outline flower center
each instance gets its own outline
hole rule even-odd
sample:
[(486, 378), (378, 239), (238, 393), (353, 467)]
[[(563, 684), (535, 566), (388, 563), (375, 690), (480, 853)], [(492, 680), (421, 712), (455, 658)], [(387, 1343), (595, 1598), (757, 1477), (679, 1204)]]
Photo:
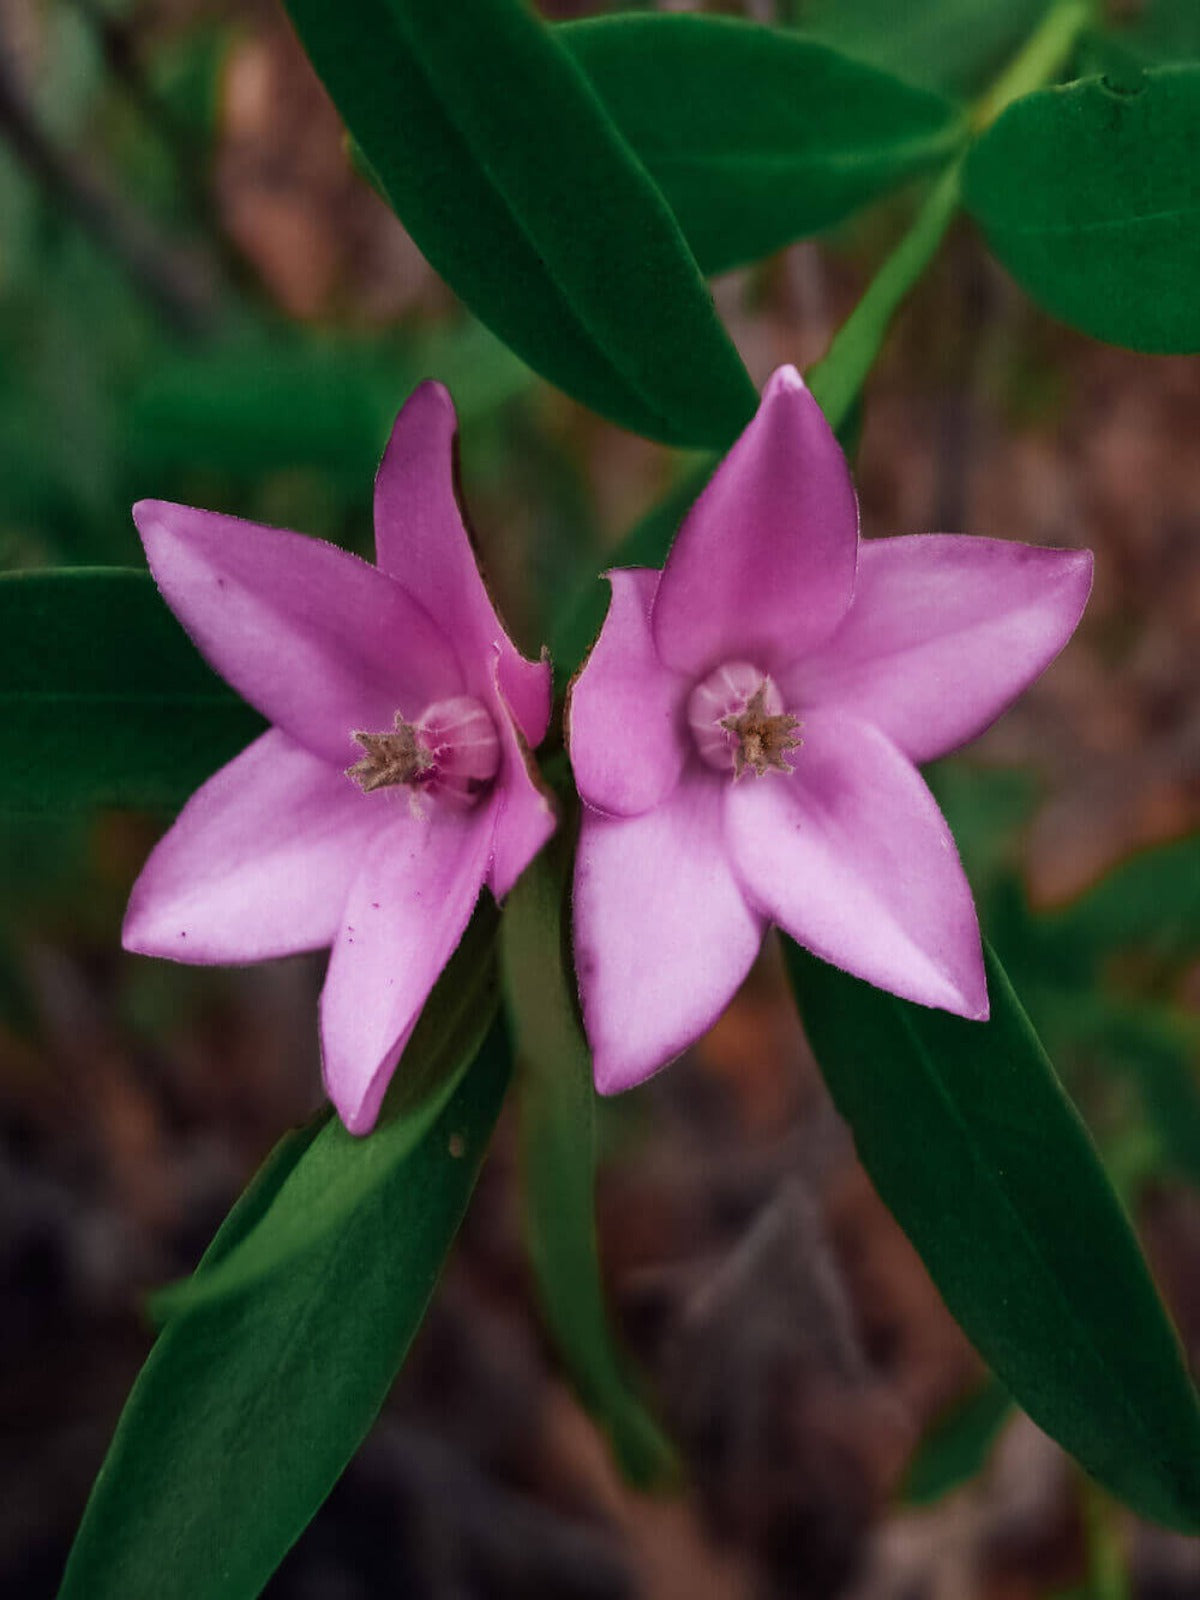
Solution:
[(398, 710), (394, 716), (394, 729), (384, 732), (353, 731), (353, 736), (366, 754), (345, 772), (367, 793), (392, 786), (406, 786), (413, 798), (425, 793), (442, 795), (448, 803), (464, 809), (474, 805), (494, 779), (500, 764), (500, 746), (495, 724), (486, 708), (471, 696), (458, 696), (429, 706), (415, 723), (409, 723)]
[(778, 688), (772, 678), (745, 661), (723, 664), (693, 689), (686, 711), (699, 754), (710, 765), (722, 771), (732, 771), (737, 781), (749, 770), (761, 777), (771, 770), (789, 773), (793, 769), (786, 756), (802, 744), (795, 731), (801, 726), (799, 718), (786, 711)]

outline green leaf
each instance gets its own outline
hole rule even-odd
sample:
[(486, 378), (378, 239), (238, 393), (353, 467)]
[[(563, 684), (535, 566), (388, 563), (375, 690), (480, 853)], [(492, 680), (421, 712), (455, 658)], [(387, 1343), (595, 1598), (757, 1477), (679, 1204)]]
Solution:
[(1173, 1332), (1125, 1214), (1105, 1177), (1092, 1142), (1062, 1089), (996, 957), (987, 953), (992, 1019), (983, 1025), (904, 1002), (822, 963), (788, 942), (788, 965), (803, 1019), (836, 1105), (851, 1127), (861, 1160), (880, 1195), (916, 1247), (948, 1307), (1017, 1403), (1111, 1492), (1149, 1519), (1193, 1533), (1200, 1530), (1200, 1409)]
[[(494, 1028), (474, 1065), (430, 1131), (366, 1202), (334, 1232), (326, 1232), (282, 1274), (246, 1293), (197, 1307), (173, 1319), (160, 1336), (134, 1388), (93, 1491), (64, 1579), (60, 1600), (247, 1600), (257, 1594), (332, 1487), (375, 1418), (417, 1329), (473, 1188), (507, 1084), (510, 1063), (502, 1029)], [(198, 1271), (203, 1275), (271, 1218), (290, 1180), (303, 1170), (328, 1124), (290, 1137), (228, 1220)]]
[(1012, 1399), (1000, 1383), (991, 1378), (985, 1385), (939, 1418), (923, 1440), (907, 1471), (902, 1489), (903, 1498), (911, 1504), (922, 1506), (933, 1503), (976, 1476), (983, 1468), (1005, 1425), (1013, 1415)]
[(790, 0), (791, 19), (813, 36), (883, 70), (929, 88), (963, 94), (975, 92), (1032, 31), (1048, 8), (1048, 0), (925, 0), (912, 4), (897, 4), (895, 0)]
[(360, 0), (333, 6), (323, 0), (288, 0), (288, 11), (322, 79), (405, 225), (432, 264), (475, 313), (531, 366), (592, 408), (634, 430), (670, 443), (718, 448), (731, 442), (757, 403), (754, 386), (718, 319), (701, 274), (665, 201), (612, 123), (582, 72), (521, 0), (475, 0), (469, 7), (438, 0)]
[(490, 898), (481, 902), (460, 944), (427, 1001), (383, 1105), (375, 1130), (366, 1139), (349, 1134), (337, 1118), (331, 1118), (314, 1142), (303, 1165), (288, 1177), (269, 1216), (217, 1267), (158, 1292), (153, 1301), (154, 1316), (166, 1320), (192, 1308), (242, 1293), (285, 1270), (320, 1242), (348, 1226), (402, 1170), (440, 1116), (474, 1060), (499, 1008), (495, 947), (498, 914)]
[(1027, 96), (1011, 105), (972, 149), (965, 168), (964, 198), (998, 257), (1031, 296), (1052, 314), (1095, 338), (1149, 353), (1200, 352), (1200, 298), (1194, 289), (1200, 277), (1200, 67), (1162, 67), (1146, 72), (1138, 85), (1117, 90), (1100, 77)]
[(720, 17), (650, 14), (597, 19), (561, 26), (557, 35), (584, 69), (617, 125), (668, 199), (703, 270), (711, 274), (764, 256), (793, 241), (829, 227), (876, 198), (945, 161), (965, 135), (961, 114), (949, 102), (793, 33)]
[(516, 1033), (517, 1080), (526, 1239), (542, 1308), (584, 1403), (605, 1430), (624, 1473), (633, 1483), (645, 1486), (670, 1481), (676, 1471), (672, 1449), (642, 1405), (609, 1334), (594, 1221), (594, 1095), (591, 1058), (583, 1039), (568, 975), (570, 957), (564, 921), (569, 857), (560, 840), (531, 864), (509, 897), (503, 923), (503, 950), (506, 985)]
[(0, 576), (0, 809), (45, 810), (104, 804), (173, 808), (265, 728), (265, 722), (209, 669), (161, 599), (148, 574), (118, 569), (74, 569)]

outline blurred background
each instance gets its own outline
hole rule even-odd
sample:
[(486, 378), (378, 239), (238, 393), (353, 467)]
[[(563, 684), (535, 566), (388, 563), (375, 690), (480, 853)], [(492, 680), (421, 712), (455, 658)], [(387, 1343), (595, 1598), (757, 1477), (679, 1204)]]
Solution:
[[(598, 1223), (613, 1312), (688, 1463), (691, 1487), (681, 1499), (639, 1499), (623, 1488), (542, 1333), (520, 1241), (513, 1127), (505, 1120), (429, 1318), (375, 1433), (267, 1592), (279, 1600), (502, 1596), (1000, 1600), (1072, 1594), (1200, 1597), (1200, 1545), (1139, 1524), (1086, 1487), (1068, 1460), (998, 1394), (859, 1168), (806, 1046), (771, 943), (737, 1002), (690, 1056), (642, 1090), (602, 1107)], [(369, 552), (371, 476), (396, 409), (426, 373), (449, 383), (461, 413), (463, 481), (484, 564), (515, 636), (532, 652), (551, 631), (549, 617), (671, 482), (677, 459), (602, 422), (537, 380), (464, 313), (348, 159), (341, 128), (274, 0), (0, 0), (0, 569), (141, 562), (128, 506), (155, 495), (293, 527)], [(990, 262), (962, 222), (903, 317), (870, 384), (857, 463), (866, 535), (951, 530), (1096, 550), (1096, 590), (1078, 637), (1044, 681), (968, 754), (931, 772), (994, 940), (1125, 1196), (1194, 1363), (1200, 1354), (1200, 406), (1200, 363), (1126, 355), (1051, 325)], [(3, 817), (0, 848), (0, 1592), (14, 1600), (52, 1595), (89, 1487), (151, 1336), (144, 1291), (186, 1272), (272, 1143), (320, 1102), (314, 1007), (319, 958), (232, 972), (177, 968), (121, 953), (119, 923), (130, 885), (165, 818), (115, 814)], [(714, 285), (719, 307), (754, 377), (817, 358), (908, 215), (901, 202)], [(923, 77), (921, 35), (876, 4), (747, 4), (709, 7), (804, 24)], [(1003, 60), (1017, 3), (997, 0), (938, 73), (968, 93)], [(557, 17), (607, 8), (544, 4)]]

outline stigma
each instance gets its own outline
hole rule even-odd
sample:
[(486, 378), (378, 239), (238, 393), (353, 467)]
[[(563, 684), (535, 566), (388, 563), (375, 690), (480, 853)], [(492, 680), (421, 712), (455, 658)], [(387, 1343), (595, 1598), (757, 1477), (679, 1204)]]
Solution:
[(793, 770), (788, 754), (801, 746), (799, 718), (787, 711), (775, 680), (747, 662), (731, 662), (716, 669), (695, 687), (688, 702), (687, 715), (699, 755), (710, 766), (733, 774), (736, 781), (750, 771), (760, 778), (770, 771), (789, 773)]
[(400, 711), (395, 712), (393, 729), (381, 732), (355, 730), (352, 735), (365, 754), (345, 771), (368, 794), (384, 788), (406, 788), (414, 802), (424, 796), (435, 796), (460, 809), (470, 809), (491, 786), (500, 765), (501, 749), (494, 720), (482, 703), (470, 696), (457, 696), (429, 706), (414, 723), (406, 720)]

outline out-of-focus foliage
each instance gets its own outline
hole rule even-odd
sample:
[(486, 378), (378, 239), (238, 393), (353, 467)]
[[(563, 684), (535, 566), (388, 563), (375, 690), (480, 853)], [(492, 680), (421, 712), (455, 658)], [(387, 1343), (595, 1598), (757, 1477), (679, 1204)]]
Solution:
[(951, 1408), (930, 1430), (909, 1467), (903, 1486), (904, 1499), (915, 1505), (930, 1504), (972, 1478), (984, 1467), (1001, 1430), (1013, 1411), (1011, 1396), (996, 1380), (991, 1379), (964, 1401)]
[(1138, 55), (1149, 61), (1200, 60), (1200, 9), (1190, 0), (1148, 0), (1132, 26), (1122, 29), (1118, 36), (1121, 42)]
[(932, 776), (935, 792), (956, 833), (975, 890), (979, 911), (1061, 1075), (1091, 1120), (1093, 1131), (1128, 1190), (1155, 1176), (1173, 1176), (1200, 1184), (1200, 1020), (1181, 998), (1181, 983), (1200, 957), (1200, 838), (1194, 836), (1145, 850), (1110, 871), (1096, 886), (1065, 907), (1034, 911), (1019, 869), (1021, 839), (1036, 796), (1023, 775), (988, 772), (961, 761), (941, 763)]
[(898, 5), (893, 0), (785, 0), (789, 19), (814, 37), (917, 85), (967, 95), (974, 93), (1021, 42), (1047, 8), (1047, 0), (937, 0), (921, 4)]
[(111, 568), (84, 568), (0, 576), (0, 811), (59, 810), (107, 804), (173, 808), (265, 728), (265, 723), (208, 668), (164, 605), (147, 573)]

